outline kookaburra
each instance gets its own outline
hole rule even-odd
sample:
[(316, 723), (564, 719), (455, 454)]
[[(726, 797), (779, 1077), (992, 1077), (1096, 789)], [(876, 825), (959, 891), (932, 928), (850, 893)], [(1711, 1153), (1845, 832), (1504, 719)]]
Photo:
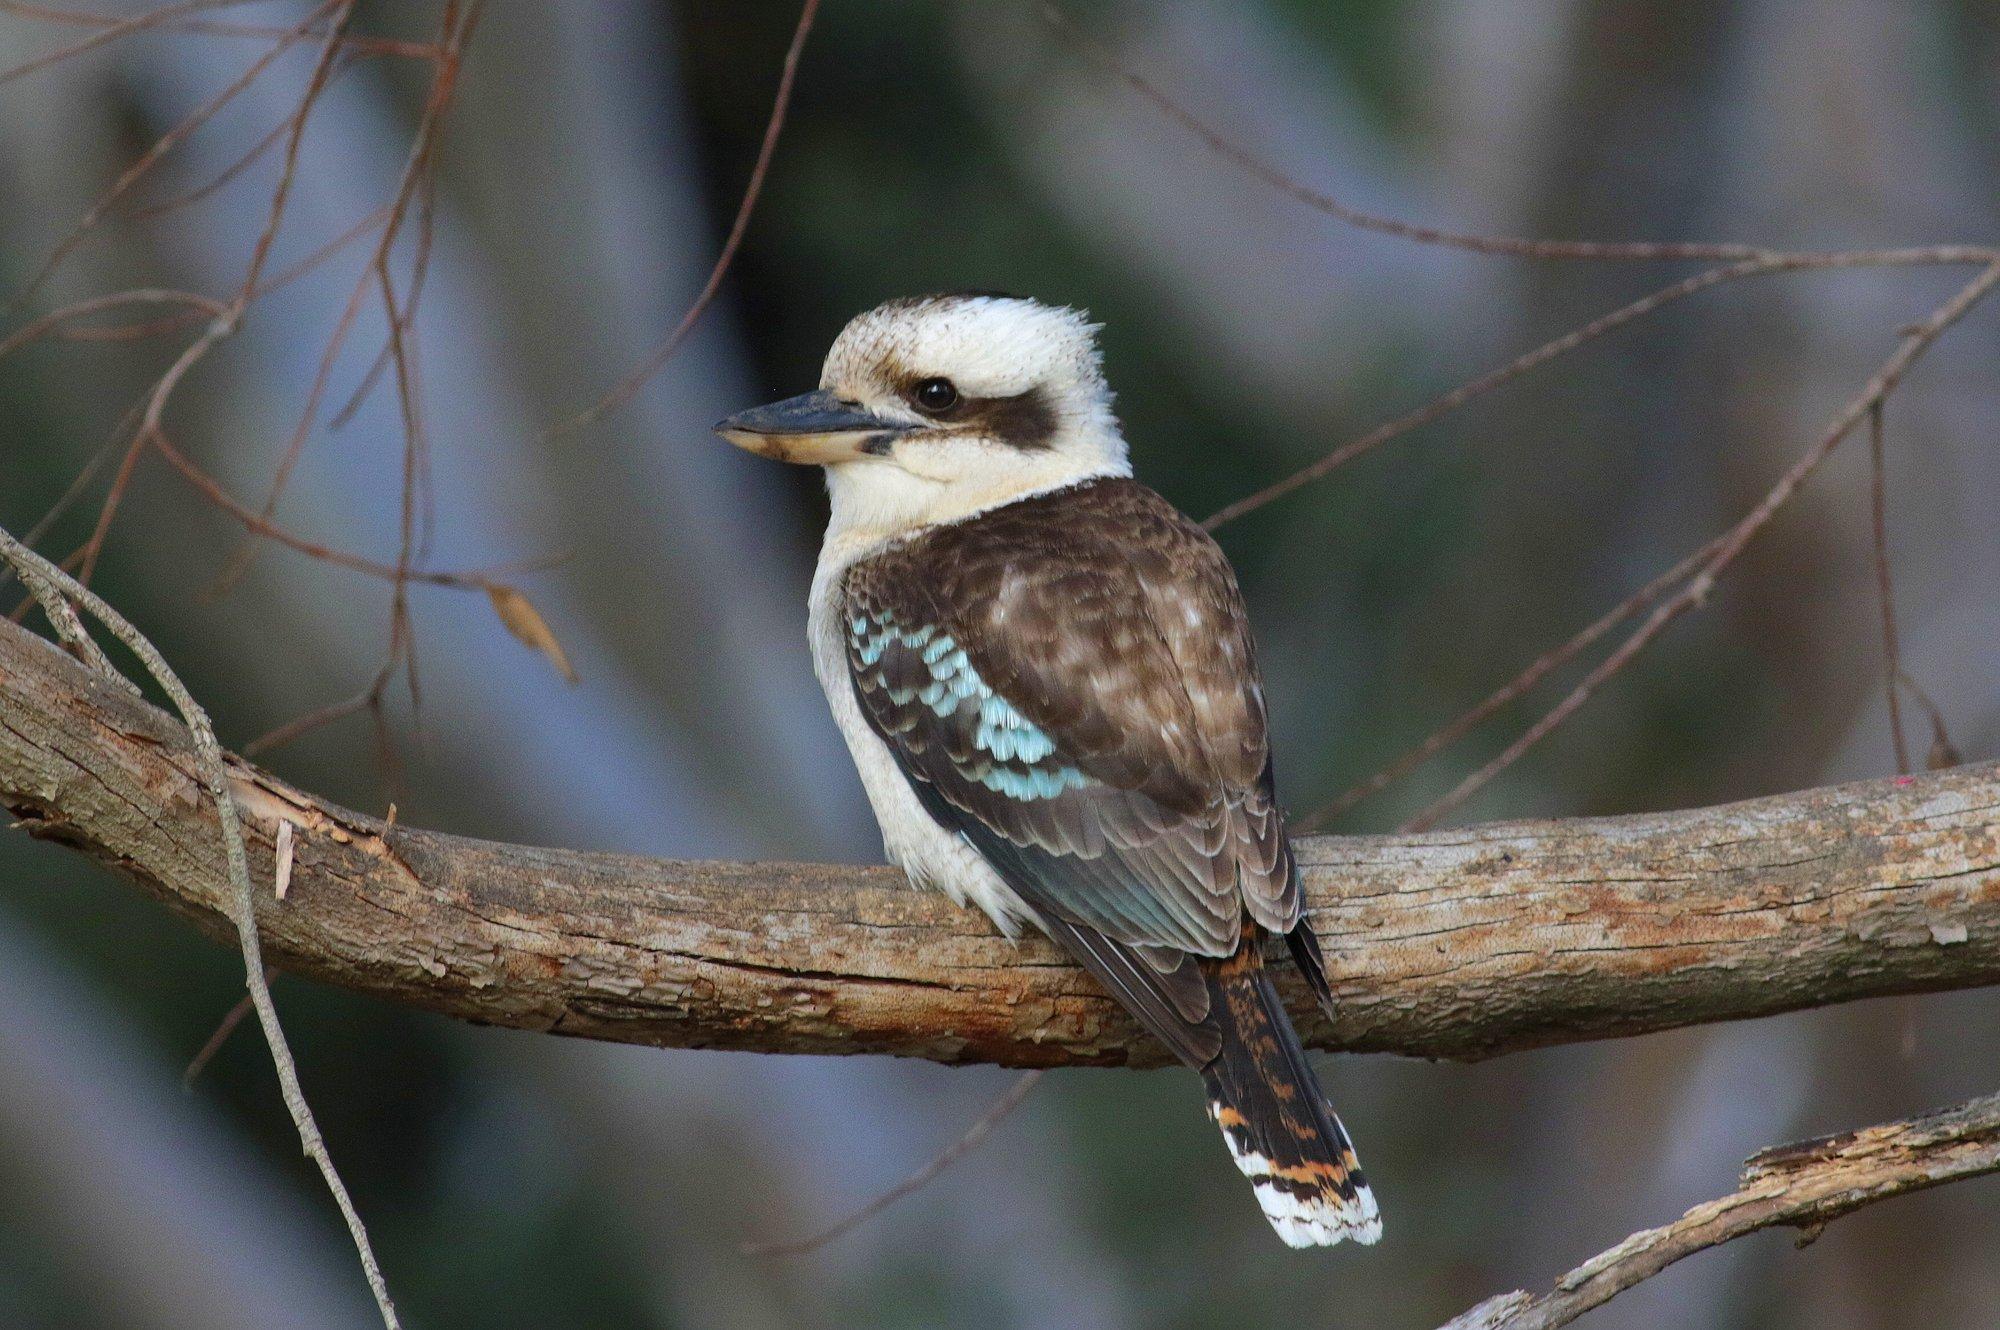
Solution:
[(1299, 873), (1276, 798), (1265, 701), (1238, 582), (1209, 535), (1134, 478), (1090, 322), (1081, 312), (998, 295), (968, 293), (892, 301), (853, 319), (832, 344), (818, 390), (732, 416), (715, 427), (729, 442), (769, 458), (824, 467), (832, 509), (810, 596), (809, 632), (814, 665), (879, 821), (887, 855), (915, 882), (980, 906), (1010, 937), (1026, 922), (1046, 932), (1204, 1080), (1211, 1114), (1277, 1233), (1295, 1248), (1379, 1238), (1379, 1212), (1345, 1133), (1319, 1087), (1263, 963), (1264, 939), (1281, 935), (1323, 1005), (1331, 1000), (1317, 942), (1301, 911)]

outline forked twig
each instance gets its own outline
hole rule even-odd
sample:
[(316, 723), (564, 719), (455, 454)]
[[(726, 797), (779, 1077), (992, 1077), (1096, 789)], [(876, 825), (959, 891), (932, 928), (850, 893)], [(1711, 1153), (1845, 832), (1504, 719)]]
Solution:
[(1565, 697), (1504, 751), (1460, 782), (1454, 789), (1402, 825), (1401, 830), (1419, 831), (1433, 826), (1575, 713), (1604, 682), (1619, 672), (1676, 618), (1703, 603), (1720, 573), (1730, 565), (1858, 423), (1893, 392), (1913, 364), (1943, 331), (1961, 318), (2000, 283), (2000, 261), (1985, 268), (1922, 321), (1906, 329), (1898, 347), (1853, 400), (1838, 413), (1821, 437), (1785, 472), (1751, 511), (1725, 534), (1718, 549), (1681, 591), (1657, 607), (1639, 628)]
[[(1212, 531), (1287, 494), (1624, 324), (1698, 291), (1758, 275), (1778, 272), (1885, 266), (1979, 265), (1984, 271), (1959, 293), (1976, 304), (2000, 260), (2000, 248), (1962, 245), (1828, 252), (1791, 252), (1738, 243), (1560, 240), (1485, 235), (1419, 224), (1358, 209), (1293, 177), (1219, 131), (1086, 34), (1054, 4), (1044, 4), (1043, 15), (1092, 63), (1127, 86), (1217, 154), (1280, 193), (1346, 225), (1419, 243), (1484, 254), (1548, 260), (1635, 261), (1703, 261), (1721, 264), (1640, 298), (1508, 362), (1373, 430), (1215, 513), (1203, 524)], [(1676, 582), (1692, 574), (1694, 581), (1666, 604), (1561, 703), (1501, 754), (1403, 828), (1425, 828), (1497, 775), (1571, 714), (1603, 680), (1616, 673), (1672, 619), (1699, 602), (1714, 578), (1776, 510), (1758, 511), (1692, 558), (1709, 561), (1698, 573), (1681, 564), (1391, 764), (1309, 816), (1304, 825), (1316, 825), (1419, 766)], [(1887, 649), (1891, 715), (1900, 768), (1908, 769), (1896, 684), (1899, 674), (1884, 536), (1876, 537)], [(1863, 408), (1878, 414), (1901, 369), (1884, 384), (1872, 380)], [(1851, 421), (1809, 452), (1808, 474), (1852, 426)], [(1877, 523), (1881, 524), (1882, 480), (1879, 460), (1876, 472)], [(1788, 475), (1777, 487), (1787, 499), (1799, 480)]]
[(1313, 832), (1389, 784), (1404, 777), (1534, 687), (1550, 673), (1568, 663), (1615, 628), (1687, 578), (1722, 546), (1720, 535), (1645, 585), (1565, 642), (1547, 652), (1476, 705), (1439, 728), (1387, 766), (1296, 821), (1299, 832)]

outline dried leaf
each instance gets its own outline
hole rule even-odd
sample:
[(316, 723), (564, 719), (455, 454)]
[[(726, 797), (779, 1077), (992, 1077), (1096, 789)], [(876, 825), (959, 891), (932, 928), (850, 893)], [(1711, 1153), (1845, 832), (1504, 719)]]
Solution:
[(573, 685), (578, 682), (578, 677), (558, 639), (527, 596), (515, 588), (497, 583), (489, 583), (486, 587), (492, 606), (503, 624), (516, 639), (546, 656), (567, 682)]

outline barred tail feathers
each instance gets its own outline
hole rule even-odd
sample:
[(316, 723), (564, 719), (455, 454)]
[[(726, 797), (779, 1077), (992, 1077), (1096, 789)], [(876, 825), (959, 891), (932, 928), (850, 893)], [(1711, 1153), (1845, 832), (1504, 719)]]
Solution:
[(1240, 1170), (1249, 1178), (1265, 1215), (1282, 1240), (1294, 1248), (1331, 1245), (1346, 1239), (1372, 1245), (1381, 1235), (1379, 1211), (1348, 1137), (1310, 1070), (1298, 1037), (1265, 969), (1255, 939), (1249, 936), (1235, 957), (1204, 964), (1212, 995), (1211, 1011), (1222, 1027), (1221, 1053), (1202, 1070), (1209, 1101), (1208, 1108)]

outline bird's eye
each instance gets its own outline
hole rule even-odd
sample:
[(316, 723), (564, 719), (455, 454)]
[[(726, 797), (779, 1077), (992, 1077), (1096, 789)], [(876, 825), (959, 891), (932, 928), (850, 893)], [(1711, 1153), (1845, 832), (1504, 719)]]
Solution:
[(949, 410), (959, 402), (960, 396), (954, 384), (948, 378), (934, 377), (923, 380), (916, 385), (913, 395), (914, 403), (923, 411), (935, 414)]

